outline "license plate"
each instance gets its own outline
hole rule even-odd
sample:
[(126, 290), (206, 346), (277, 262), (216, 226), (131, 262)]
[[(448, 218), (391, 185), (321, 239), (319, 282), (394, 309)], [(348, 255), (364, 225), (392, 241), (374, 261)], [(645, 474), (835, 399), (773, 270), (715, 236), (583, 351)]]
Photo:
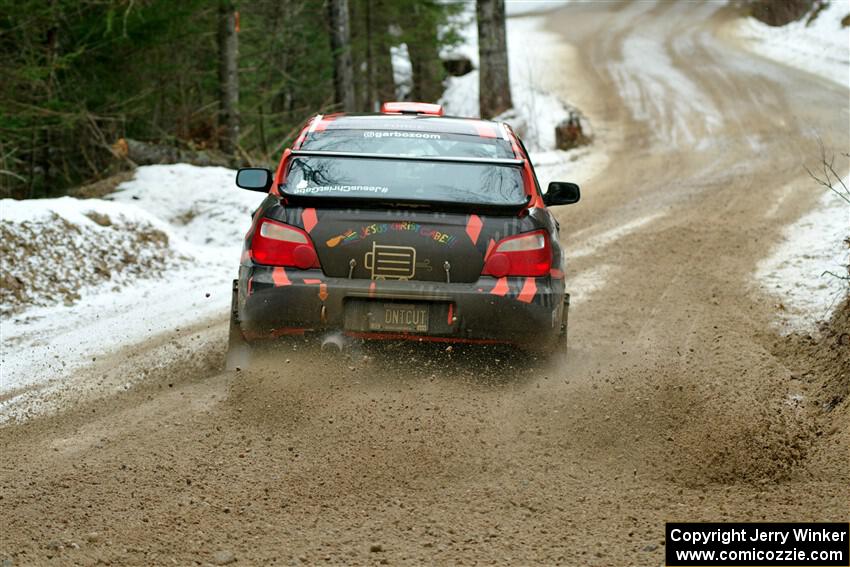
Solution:
[(383, 303), (372, 306), (368, 312), (369, 330), (374, 331), (394, 331), (417, 332), (428, 332), (429, 306), (425, 304), (413, 304)]

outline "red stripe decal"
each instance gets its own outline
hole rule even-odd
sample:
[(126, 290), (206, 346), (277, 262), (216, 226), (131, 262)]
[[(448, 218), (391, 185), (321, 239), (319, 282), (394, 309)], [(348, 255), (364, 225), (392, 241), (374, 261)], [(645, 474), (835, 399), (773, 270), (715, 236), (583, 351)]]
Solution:
[(496, 129), (492, 125), (481, 122), (475, 121), (474, 125), (477, 132), (480, 137), (489, 138), (497, 138), (497, 133)]
[(453, 322), (453, 303), (450, 303), (448, 309), (448, 313), (447, 322), (449, 326), (452, 326)]
[(491, 238), (488, 243), (487, 250), (484, 257), (485, 261), (488, 259), (493, 250), (495, 246), (495, 240)]
[(323, 280), (319, 279), (311, 278), (306, 278), (302, 281), (308, 285), (312, 285), (321, 284)]
[(253, 290), (253, 277), (248, 278), (247, 287), (247, 295), (249, 296), (252, 294)]
[(554, 279), (563, 279), (564, 277), (564, 272), (560, 270), (552, 268), (550, 271), (550, 276)]
[(376, 284), (373, 280), (370, 284), (369, 289), (369, 297), (374, 297), (375, 290), (376, 286)]
[(335, 113), (333, 114), (325, 115), (317, 122), (314, 132), (322, 132), (327, 129), (330, 123), (337, 118), (343, 114), (341, 113)]
[(535, 278), (531, 277), (527, 277), (519, 294), (517, 298), (520, 302), (530, 303), (534, 297), (536, 293), (537, 289)]
[(304, 228), (306, 232), (310, 233), (317, 223), (317, 214), (315, 208), (305, 208), (302, 212), (302, 220)]
[(319, 287), (319, 291), (318, 295), (321, 301), (323, 302), (328, 298), (327, 284), (323, 283), (320, 283)]
[(280, 287), (290, 285), (291, 283), (283, 267), (275, 267), (272, 273), (272, 277), (275, 287)]
[(509, 290), (508, 282), (506, 277), (500, 277), (497, 281), (490, 293), (494, 295), (501, 296), (505, 296)]
[[(275, 173), (274, 182), (269, 193), (276, 196), (280, 196), (278, 189), (279, 185), (285, 182), (286, 176), (286, 171), (291, 153), (291, 149), (287, 148), (283, 153), (277, 169)], [(303, 130), (302, 136), (306, 136), (307, 126)], [(296, 145), (295, 148), (300, 147), (300, 145)]]
[(469, 217), (466, 228), (466, 232), (474, 244), (476, 244), (480, 234), (483, 223), (478, 215), (473, 214)]

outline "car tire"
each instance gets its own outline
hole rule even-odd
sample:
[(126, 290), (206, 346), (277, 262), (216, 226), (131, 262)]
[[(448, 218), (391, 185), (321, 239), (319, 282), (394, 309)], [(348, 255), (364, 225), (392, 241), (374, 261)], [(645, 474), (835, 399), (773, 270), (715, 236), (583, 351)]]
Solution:
[(244, 338), (238, 316), (238, 281), (234, 279), (233, 283), (228, 340), (228, 345), (225, 362), (225, 369), (229, 371), (237, 371), (246, 368), (251, 357), (252, 353), (252, 348), (249, 342)]

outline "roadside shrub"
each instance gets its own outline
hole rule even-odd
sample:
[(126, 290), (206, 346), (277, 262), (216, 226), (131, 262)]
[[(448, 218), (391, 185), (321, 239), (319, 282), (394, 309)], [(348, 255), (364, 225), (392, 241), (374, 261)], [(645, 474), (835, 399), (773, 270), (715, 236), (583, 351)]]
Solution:
[(801, 19), (812, 10), (816, 10), (826, 4), (821, 0), (749, 0), (748, 5), (752, 16), (770, 26), (782, 26)]

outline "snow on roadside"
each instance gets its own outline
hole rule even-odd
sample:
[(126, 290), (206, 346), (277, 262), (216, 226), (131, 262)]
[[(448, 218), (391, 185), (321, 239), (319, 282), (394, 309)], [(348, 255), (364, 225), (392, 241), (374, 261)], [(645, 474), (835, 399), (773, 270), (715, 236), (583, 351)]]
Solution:
[[(264, 196), (235, 188), (234, 170), (181, 164), (140, 167), (134, 178), (103, 199), (4, 200), (0, 205), (0, 228), (31, 241), (29, 253), (12, 257), (4, 252), (0, 265), (2, 281), (34, 273), (56, 286), (74, 290), (72, 297), (44, 294), (24, 311), (2, 302), (2, 371), (0, 393), (60, 378), (121, 346), (134, 344), (161, 333), (228, 312), (231, 279), (236, 275), (242, 238), (250, 223), (250, 215)], [(76, 247), (57, 247), (64, 234), (71, 234)], [(109, 268), (126, 263), (125, 271)], [(136, 232), (151, 235), (140, 240)]]
[(740, 39), (751, 50), (761, 55), (821, 76), (833, 81), (845, 87), (850, 87), (850, 27), (842, 27), (841, 20), (850, 14), (850, 3), (846, 0), (833, 0), (809, 23), (807, 17), (780, 27), (769, 26), (751, 17), (742, 18), (731, 23), (730, 31)]
[(219, 167), (199, 167), (187, 164), (173, 164), (142, 167), (138, 169), (133, 179), (120, 185), (117, 192), (107, 197), (115, 202), (141, 209), (165, 222), (177, 237), (180, 244), (187, 243), (189, 250), (197, 252), (199, 247), (238, 248), (248, 226), (249, 217), (263, 199), (262, 195), (239, 189), (235, 185), (235, 170)]
[(850, 252), (843, 241), (850, 236), (850, 206), (831, 192), (825, 192), (815, 208), (785, 229), (782, 242), (756, 268), (755, 276), (763, 289), (774, 296), (783, 307), (780, 319), (785, 331), (813, 331), (818, 321), (828, 319), (847, 291), (846, 283), (824, 272), (829, 270), (835, 274), (846, 274), (846, 267), (850, 261)]

